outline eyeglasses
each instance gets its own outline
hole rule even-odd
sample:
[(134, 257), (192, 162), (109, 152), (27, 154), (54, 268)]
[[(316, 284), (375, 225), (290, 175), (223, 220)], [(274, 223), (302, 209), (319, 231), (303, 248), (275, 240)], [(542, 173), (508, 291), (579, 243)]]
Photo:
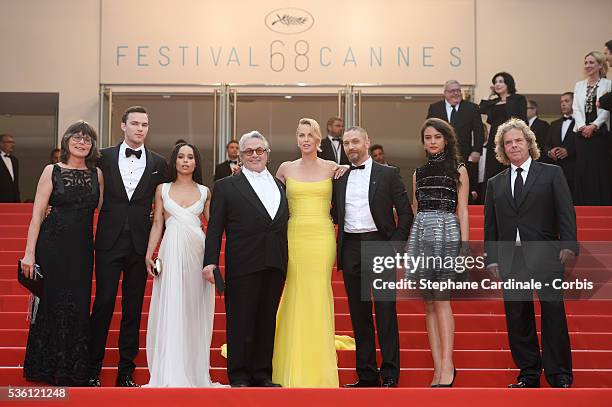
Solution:
[(84, 144), (91, 145), (93, 141), (91, 137), (88, 135), (76, 134), (71, 136), (71, 138), (77, 143), (83, 141)]
[(446, 92), (449, 93), (461, 93), (461, 89), (447, 89)]
[(263, 155), (265, 152), (269, 152), (271, 150), (262, 148), (253, 149), (249, 148), (250, 149), (243, 150), (242, 153), (248, 156), (252, 156), (255, 153), (259, 156)]

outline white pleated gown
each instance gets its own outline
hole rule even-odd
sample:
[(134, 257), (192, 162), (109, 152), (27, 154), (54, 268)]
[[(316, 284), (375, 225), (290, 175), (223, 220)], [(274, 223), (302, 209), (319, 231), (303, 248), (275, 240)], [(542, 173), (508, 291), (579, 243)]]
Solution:
[(210, 380), (210, 347), (212, 338), (215, 298), (213, 285), (204, 280), (202, 272), (205, 237), (200, 220), (208, 192), (207, 188), (199, 185), (201, 195), (200, 199), (188, 208), (183, 208), (169, 197), (170, 182), (162, 185), (162, 195), (164, 208), (169, 216), (165, 222), (165, 230), (158, 256), (162, 261), (162, 272), (154, 280), (149, 315), (146, 341), (147, 359), (150, 376), (148, 387), (211, 387), (220, 385)]

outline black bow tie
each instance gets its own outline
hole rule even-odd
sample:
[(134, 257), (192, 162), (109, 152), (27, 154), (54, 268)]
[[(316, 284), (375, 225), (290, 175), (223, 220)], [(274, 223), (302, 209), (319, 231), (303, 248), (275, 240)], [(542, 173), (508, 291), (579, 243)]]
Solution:
[(571, 117), (565, 117), (564, 115), (563, 120), (563, 121), (570, 120), (574, 119)]
[(125, 152), (125, 156), (128, 158), (133, 155), (136, 156), (137, 159), (141, 159), (140, 158), (142, 154), (142, 150), (134, 150), (130, 148), (126, 148)]
[(333, 137), (331, 138), (334, 142), (335, 141), (341, 142), (343, 140), (339, 137)]
[(353, 170), (358, 170), (365, 169), (365, 164), (361, 164), (363, 165), (354, 166), (356, 165), (351, 165), (350, 168), (351, 172)]
[(237, 161), (233, 160), (228, 160), (228, 163), (231, 164), (237, 165)]

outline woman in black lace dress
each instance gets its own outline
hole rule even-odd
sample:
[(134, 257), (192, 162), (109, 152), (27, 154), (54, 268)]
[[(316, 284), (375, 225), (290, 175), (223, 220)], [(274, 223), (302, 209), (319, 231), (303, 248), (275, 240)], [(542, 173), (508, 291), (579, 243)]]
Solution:
[[(24, 365), (24, 376), (27, 380), (65, 386), (78, 386), (87, 383), (89, 321), (93, 265), (93, 221), (94, 211), (101, 201), (102, 191), (102, 174), (94, 165), (98, 155), (96, 132), (87, 122), (79, 121), (68, 128), (61, 141), (61, 163), (49, 165), (44, 169), (38, 184), (22, 267), (24, 274), (31, 279), (33, 264), (39, 264), (44, 278), (44, 288), (42, 297), (34, 299)], [(45, 219), (48, 206), (53, 207)]]
[[(467, 247), (469, 239), (468, 202), (469, 188), (469, 178), (464, 164), (460, 162), (454, 130), (449, 124), (442, 120), (432, 118), (425, 121), (421, 130), (421, 137), (428, 159), (426, 164), (416, 169), (413, 178), (413, 211), (416, 215), (407, 244), (408, 255), (423, 262), (414, 269), (406, 270), (406, 278), (418, 280), (420, 284), (456, 280), (462, 276), (462, 269), (453, 267), (447, 260), (459, 257), (461, 247)], [(438, 290), (434, 289), (421, 289), (424, 298), (427, 330), (434, 363), (434, 375), (431, 383), (432, 387), (449, 387), (453, 385), (456, 373), (453, 361), (454, 321), (450, 300), (450, 290)]]

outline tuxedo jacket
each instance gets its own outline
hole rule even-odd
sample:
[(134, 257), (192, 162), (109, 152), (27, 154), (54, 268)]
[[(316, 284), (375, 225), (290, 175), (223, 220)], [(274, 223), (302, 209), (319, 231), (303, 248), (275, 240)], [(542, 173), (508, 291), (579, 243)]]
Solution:
[[(536, 137), (536, 141), (538, 145), (541, 150), (547, 145), (549, 144), (548, 139), (550, 125), (547, 122), (536, 117), (530, 128), (534, 133)], [(540, 160), (543, 158), (542, 156)]]
[[(465, 162), (471, 152), (476, 152), (481, 153), (483, 144), (484, 136), (483, 126), (478, 105), (468, 101), (462, 100), (451, 124), (454, 129), (456, 134), (460, 152)], [(446, 104), (444, 100), (431, 104), (428, 109), (427, 118), (437, 118), (449, 122), (446, 110)]]
[[(562, 169), (570, 187), (573, 191), (574, 174), (575, 170), (576, 154), (575, 140), (576, 134), (573, 130), (575, 124), (573, 118), (565, 134), (563, 141), (561, 141), (561, 134), (563, 122), (563, 118), (559, 118), (551, 123), (549, 130), (549, 134), (547, 138), (548, 142), (542, 149), (542, 156), (546, 157), (547, 162), (560, 166)], [(567, 151), (568, 155), (565, 159), (553, 161), (548, 156), (548, 152), (555, 147), (564, 147)]]
[(608, 111), (612, 110), (612, 92), (608, 92), (608, 93), (604, 95), (599, 98), (600, 108), (601, 109), (608, 110)]
[[(398, 242), (403, 246), (408, 236), (413, 219), (413, 215), (407, 192), (396, 167), (391, 167), (372, 162), (372, 166), (368, 192), (370, 212), (378, 231), (389, 241)], [(349, 171), (339, 179), (334, 181), (332, 200), (332, 218), (338, 226), (337, 245), (337, 265), (339, 271), (342, 266), (342, 249), (344, 236), (346, 193)], [(393, 208), (395, 207), (398, 219), (396, 224)]]
[(272, 219), (243, 172), (230, 177), (223, 178), (216, 183), (210, 206), (210, 215), (207, 230), (203, 266), (212, 264), (219, 265), (219, 261), (224, 231), (226, 236), (225, 249), (225, 278), (229, 281), (235, 278), (271, 268), (279, 270), (286, 274), (288, 254), (287, 233), (287, 226), (289, 214), (286, 196), (283, 184), (274, 178), (280, 192), (280, 204), (274, 219)]
[[(573, 106), (573, 116), (575, 120), (575, 124), (574, 131), (578, 133), (578, 129), (586, 124), (585, 108), (587, 87), (587, 79), (576, 83), (574, 91)], [(597, 118), (593, 123), (597, 125), (599, 129), (605, 124), (610, 131), (610, 111), (600, 107), (597, 110)], [(612, 91), (612, 81), (603, 77), (599, 83), (597, 89), (597, 98), (601, 98), (603, 95)]]
[(12, 155), (8, 156), (11, 161), (13, 167), (14, 181), (3, 159), (0, 157), (0, 203), (16, 203), (20, 202), (19, 179), (19, 166), (18, 159)]
[[(327, 137), (323, 137), (320, 147), (322, 151), (318, 152), (317, 154), (319, 158), (336, 162), (336, 156), (334, 151), (334, 147), (331, 140)], [(349, 165), (350, 163), (342, 145), (340, 142), (340, 150), (341, 158), (340, 165)]]
[(225, 161), (216, 165), (214, 175), (214, 181), (216, 181), (225, 177), (232, 175), (230, 164), (228, 160)]
[(517, 229), (519, 230), (525, 262), (529, 270), (537, 274), (537, 278), (562, 277), (563, 267), (559, 260), (559, 251), (565, 247), (578, 255), (576, 217), (571, 194), (560, 167), (553, 165), (532, 161), (519, 202), (515, 204), (511, 190), (511, 169), (509, 168), (488, 180), (485, 205), (484, 233), (486, 260), (487, 264), (499, 263), (502, 276), (507, 276), (511, 269), (516, 242)]
[(167, 164), (164, 158), (147, 148), (143, 149), (146, 156), (146, 166), (142, 176), (130, 200), (127, 195), (118, 165), (120, 145), (101, 149), (97, 165), (102, 170), (104, 177), (104, 189), (103, 204), (98, 219), (95, 246), (96, 250), (110, 250), (113, 246), (127, 223), (132, 237), (132, 241), (137, 254), (144, 255), (146, 251), (151, 224), (150, 217), (152, 203), (157, 185), (167, 181)]

